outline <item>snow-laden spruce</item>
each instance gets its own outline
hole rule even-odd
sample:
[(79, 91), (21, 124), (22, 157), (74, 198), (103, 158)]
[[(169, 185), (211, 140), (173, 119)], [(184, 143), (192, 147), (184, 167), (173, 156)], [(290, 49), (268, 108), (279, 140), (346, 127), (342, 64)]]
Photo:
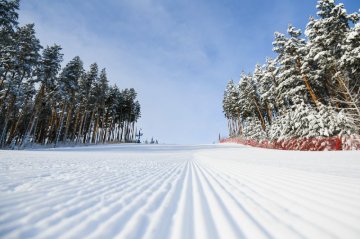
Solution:
[(307, 39), (303, 38), (299, 29), (289, 25), (287, 35), (276, 32), (272, 50), (277, 54), (276, 60), (268, 59), (265, 65), (256, 65), (253, 74), (243, 74), (238, 85), (230, 80), (224, 94), (223, 105), (225, 116), (228, 120), (229, 131), (231, 137), (240, 136), (244, 138), (259, 140), (279, 140), (297, 138), (326, 137), (345, 135), (360, 135), (360, 37), (359, 12), (348, 14), (345, 9), (343, 4), (336, 4), (331, 0), (319, 0), (317, 6), (319, 19), (310, 18), (305, 31)]

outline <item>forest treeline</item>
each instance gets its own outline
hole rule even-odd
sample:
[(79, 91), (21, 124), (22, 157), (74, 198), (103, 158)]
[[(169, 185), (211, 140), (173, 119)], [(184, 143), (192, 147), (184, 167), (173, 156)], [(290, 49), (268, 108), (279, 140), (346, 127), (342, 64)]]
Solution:
[(223, 103), (223, 110), (227, 119), (230, 137), (238, 137), (259, 140), (281, 140), (295, 138), (328, 137), (346, 135), (358, 135), (360, 126), (360, 35), (359, 12), (348, 14), (343, 4), (337, 4), (332, 0), (319, 0), (316, 5), (318, 17), (309, 19), (305, 32), (305, 39), (302, 35), (301, 31), (290, 24), (286, 34), (276, 32), (272, 50), (277, 54), (275, 59), (267, 58), (265, 65), (256, 65), (253, 73), (249, 74), (242, 73), (239, 85), (229, 80), (224, 94)]
[(140, 116), (140, 103), (136, 100), (137, 94), (133, 88), (121, 90), (115, 85), (109, 85), (105, 69), (99, 69), (96, 63), (91, 64), (90, 68), (86, 71), (79, 56), (75, 57), (62, 68), (63, 55), (61, 46), (57, 45), (42, 47), (35, 33), (34, 24), (28, 24), (24, 26), (19, 26), (18, 20), (19, 0), (0, 0), (0, 147), (20, 148), (32, 144), (78, 144), (116, 142), (129, 142), (135, 139), (135, 125)]

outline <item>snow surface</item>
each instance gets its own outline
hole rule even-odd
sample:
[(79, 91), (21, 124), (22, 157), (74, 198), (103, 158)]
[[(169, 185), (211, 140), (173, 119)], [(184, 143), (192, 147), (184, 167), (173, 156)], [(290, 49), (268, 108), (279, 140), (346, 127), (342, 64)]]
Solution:
[(230, 145), (175, 146), (125, 145), (97, 146), (36, 151), (0, 151), (0, 238), (177, 238), (181, 239), (200, 238), (287, 238), (353, 238), (360, 239), (360, 152), (295, 152), (253, 148)]

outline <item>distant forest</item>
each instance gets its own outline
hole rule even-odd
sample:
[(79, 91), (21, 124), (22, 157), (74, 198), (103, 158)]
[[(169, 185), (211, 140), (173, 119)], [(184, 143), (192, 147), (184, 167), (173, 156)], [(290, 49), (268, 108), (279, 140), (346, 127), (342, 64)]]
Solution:
[(302, 35), (301, 31), (290, 24), (286, 34), (276, 32), (273, 44), (273, 50), (277, 55), (275, 59), (267, 58), (265, 65), (256, 65), (253, 73), (249, 74), (243, 73), (238, 84), (230, 80), (226, 87), (223, 100), (223, 110), (228, 121), (229, 137), (237, 137), (259, 141), (264, 140), (272, 141), (297, 138), (352, 136), (360, 134), (360, 35), (359, 12), (348, 14), (343, 4), (337, 4), (332, 0), (319, 0), (316, 5), (318, 18), (310, 18), (305, 30), (305, 39)]
[(40, 144), (44, 145), (71, 144), (105, 143), (110, 142), (129, 142), (134, 141), (136, 129), (135, 125), (140, 116), (140, 103), (136, 100), (137, 94), (133, 88), (121, 90), (115, 85), (109, 85), (105, 68), (100, 70), (95, 62), (90, 67), (86, 72), (79, 56), (75, 57), (62, 68), (63, 55), (61, 46), (57, 45), (42, 47), (35, 34), (34, 23), (19, 27), (18, 20), (19, 0), (0, 0), (0, 147), (22, 148), (30, 144)]

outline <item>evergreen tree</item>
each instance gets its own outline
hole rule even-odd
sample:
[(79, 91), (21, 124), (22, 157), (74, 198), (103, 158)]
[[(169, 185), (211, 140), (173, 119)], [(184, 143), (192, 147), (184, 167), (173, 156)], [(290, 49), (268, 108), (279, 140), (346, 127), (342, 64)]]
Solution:
[(101, 70), (99, 75), (97, 63), (91, 65), (89, 70), (85, 75), (82, 62), (79, 56), (74, 58), (61, 70), (62, 55), (60, 46), (56, 45), (46, 47), (40, 55), (41, 45), (35, 34), (34, 23), (19, 27), (18, 18), (19, 0), (0, 0), (0, 143), (1, 147), (9, 146), (13, 148), (26, 145), (30, 142), (40, 144), (77, 143), (120, 142), (130, 142), (134, 140), (135, 134), (135, 124), (141, 115), (140, 103), (136, 100), (137, 94), (134, 89), (119, 90), (117, 86), (109, 86), (105, 69)]
[(342, 71), (339, 62), (345, 53), (345, 49), (350, 50), (346, 47), (346, 40), (350, 31), (351, 33), (350, 23), (356, 23), (359, 19), (359, 14), (347, 14), (343, 4), (336, 5), (333, 0), (319, 0), (317, 6), (319, 19), (311, 19), (306, 28), (306, 34), (309, 40), (308, 46), (311, 50), (308, 52), (307, 59), (311, 59), (311, 69), (314, 74), (315, 79), (320, 80), (323, 84), (331, 104), (335, 107), (339, 108), (344, 106), (354, 109), (356, 114), (360, 117), (360, 111), (356, 104), (356, 96), (350, 89), (349, 84), (354, 81), (351, 80), (351, 74), (349, 75)]
[(59, 82), (57, 91), (59, 102), (61, 102), (61, 112), (60, 127), (59, 125), (55, 145), (61, 137), (62, 130), (64, 125), (65, 120), (65, 129), (62, 142), (63, 141), (67, 142), (69, 130), (75, 130), (71, 128), (71, 126), (74, 117), (73, 114), (74, 109), (77, 105), (76, 99), (76, 94), (79, 90), (79, 83), (84, 74), (83, 63), (78, 55), (76, 56), (65, 66), (61, 73), (59, 78)]
[[(360, 36), (359, 13), (347, 14), (343, 4), (337, 4), (332, 0), (319, 0), (317, 6), (319, 19), (311, 18), (306, 28), (307, 42), (301, 38), (301, 31), (290, 25), (288, 29), (288, 36), (276, 32), (273, 51), (278, 54), (276, 60), (268, 59), (264, 66), (256, 65), (253, 75), (242, 75), (237, 91), (231, 90), (236, 88), (232, 81), (227, 84), (223, 100), (223, 109), (226, 117), (231, 123), (234, 115), (234, 109), (239, 109), (243, 131), (242, 137), (258, 140), (267, 139), (275, 141), (284, 139), (341, 136), (351, 137), (360, 133), (360, 73), (359, 69), (360, 59)], [(232, 138), (241, 134), (233, 130), (232, 124), (230, 124), (229, 134)], [(238, 92), (235, 98), (233, 92)]]
[(310, 95), (314, 105), (318, 101), (310, 85), (307, 75), (303, 74), (301, 70), (305, 46), (305, 40), (300, 38), (302, 31), (295, 29), (291, 24), (288, 28), (289, 39), (280, 33), (275, 33), (275, 40), (273, 44), (274, 46), (273, 50), (278, 54), (277, 61), (280, 66), (278, 78), (279, 79), (279, 83), (277, 87), (279, 105), (283, 107), (289, 107), (300, 102), (302, 100), (310, 103)]
[(275, 101), (276, 97), (275, 92), (274, 93), (276, 87), (273, 82), (276, 82), (275, 77), (271, 71), (272, 70), (269, 64), (271, 64), (271, 60), (268, 60), (266, 68), (259, 66), (261, 65), (256, 65), (253, 77), (256, 87), (257, 97), (259, 100), (259, 105), (263, 105), (262, 114), (266, 117), (266, 121), (271, 124), (274, 113), (276, 113), (276, 105)]
[(1, 0), (0, 3), (0, 31), (12, 31), (12, 29), (16, 28), (18, 24), (18, 15), (17, 11), (19, 10), (19, 0)]
[(99, 139), (96, 138), (96, 135), (99, 129), (99, 126), (101, 118), (104, 120), (104, 116), (106, 111), (105, 106), (106, 97), (108, 90), (108, 82), (107, 78), (106, 71), (105, 69), (102, 69), (98, 78), (96, 78), (92, 92), (95, 120), (94, 118), (92, 141), (93, 143), (97, 143)]
[(231, 135), (241, 134), (242, 132), (241, 119), (241, 113), (239, 103), (240, 98), (239, 94), (240, 94), (238, 86), (234, 84), (235, 83), (231, 80), (230, 80), (227, 85), (226, 89), (224, 93), (223, 106), (223, 111), (225, 114), (225, 116), (228, 120), (228, 125), (229, 131)]
[(121, 104), (122, 100), (121, 94), (119, 88), (115, 85), (110, 87), (105, 101), (105, 105), (107, 110), (106, 123), (105, 121), (106, 127), (107, 125), (104, 137), (104, 141), (108, 141), (112, 142), (116, 140), (116, 135), (117, 127), (116, 123), (120, 116), (118, 113), (118, 109), (120, 104)]
[(30, 112), (23, 109), (29, 110), (31, 108), (27, 105), (33, 102), (31, 102), (34, 92), (34, 85), (35, 70), (39, 65), (40, 55), (39, 51), (42, 48), (38, 39), (36, 38), (33, 24), (29, 24), (19, 28), (18, 29), (15, 34), (16, 44), (15, 46), (16, 52), (14, 60), (15, 64), (11, 70), (11, 77), (8, 77), (5, 94), (3, 100), (7, 103), (6, 107), (8, 111), (4, 112), (7, 116), (6, 123), (9, 121), (11, 126), (10, 127), (8, 138), (8, 143), (10, 143), (19, 129), (20, 124), (24, 123), (22, 118)]
[(18, 25), (18, 15), (17, 11), (19, 8), (19, 1), (0, 1), (0, 107), (3, 106), (5, 95), (6, 90), (4, 86), (7, 83), (9, 74), (13, 76), (14, 72), (10, 73), (10, 71), (14, 71), (15, 65), (16, 47), (15, 32)]
[(4, 81), (6, 81), (7, 75), (11, 68), (12, 70), (15, 63), (13, 59), (16, 51), (15, 46), (16, 42), (15, 37), (15, 32), (18, 25), (18, 15), (17, 11), (19, 10), (19, 0), (14, 0), (10, 1), (2, 0), (0, 3), (0, 78), (0, 92), (3, 88)]
[(34, 112), (27, 136), (23, 144), (27, 144), (28, 136), (33, 135), (35, 141), (42, 143), (52, 142), (55, 138), (56, 134), (57, 114), (56, 107), (57, 103), (55, 99), (56, 93), (57, 77), (60, 70), (63, 57), (60, 46), (56, 44), (50, 47), (49, 46), (44, 49), (37, 73), (37, 78), (36, 82), (40, 83), (40, 87), (35, 98)]
[(82, 140), (83, 143), (88, 143), (90, 134), (89, 131), (93, 120), (94, 114), (93, 108), (94, 104), (94, 96), (92, 95), (93, 91), (93, 86), (98, 77), (98, 67), (97, 63), (92, 63), (89, 70), (81, 80), (79, 83), (80, 87), (79, 95), (78, 95), (80, 103), (79, 110), (80, 116), (81, 114), (79, 128), (77, 137), (77, 141)]
[(244, 119), (248, 118), (249, 117), (256, 117), (258, 118), (262, 128), (264, 131), (266, 128), (266, 126), (264, 118), (263, 108), (260, 104), (260, 98), (256, 88), (256, 83), (251, 75), (247, 75), (243, 74), (241, 78), (239, 87), (240, 91), (239, 100), (241, 114), (242, 114)]

